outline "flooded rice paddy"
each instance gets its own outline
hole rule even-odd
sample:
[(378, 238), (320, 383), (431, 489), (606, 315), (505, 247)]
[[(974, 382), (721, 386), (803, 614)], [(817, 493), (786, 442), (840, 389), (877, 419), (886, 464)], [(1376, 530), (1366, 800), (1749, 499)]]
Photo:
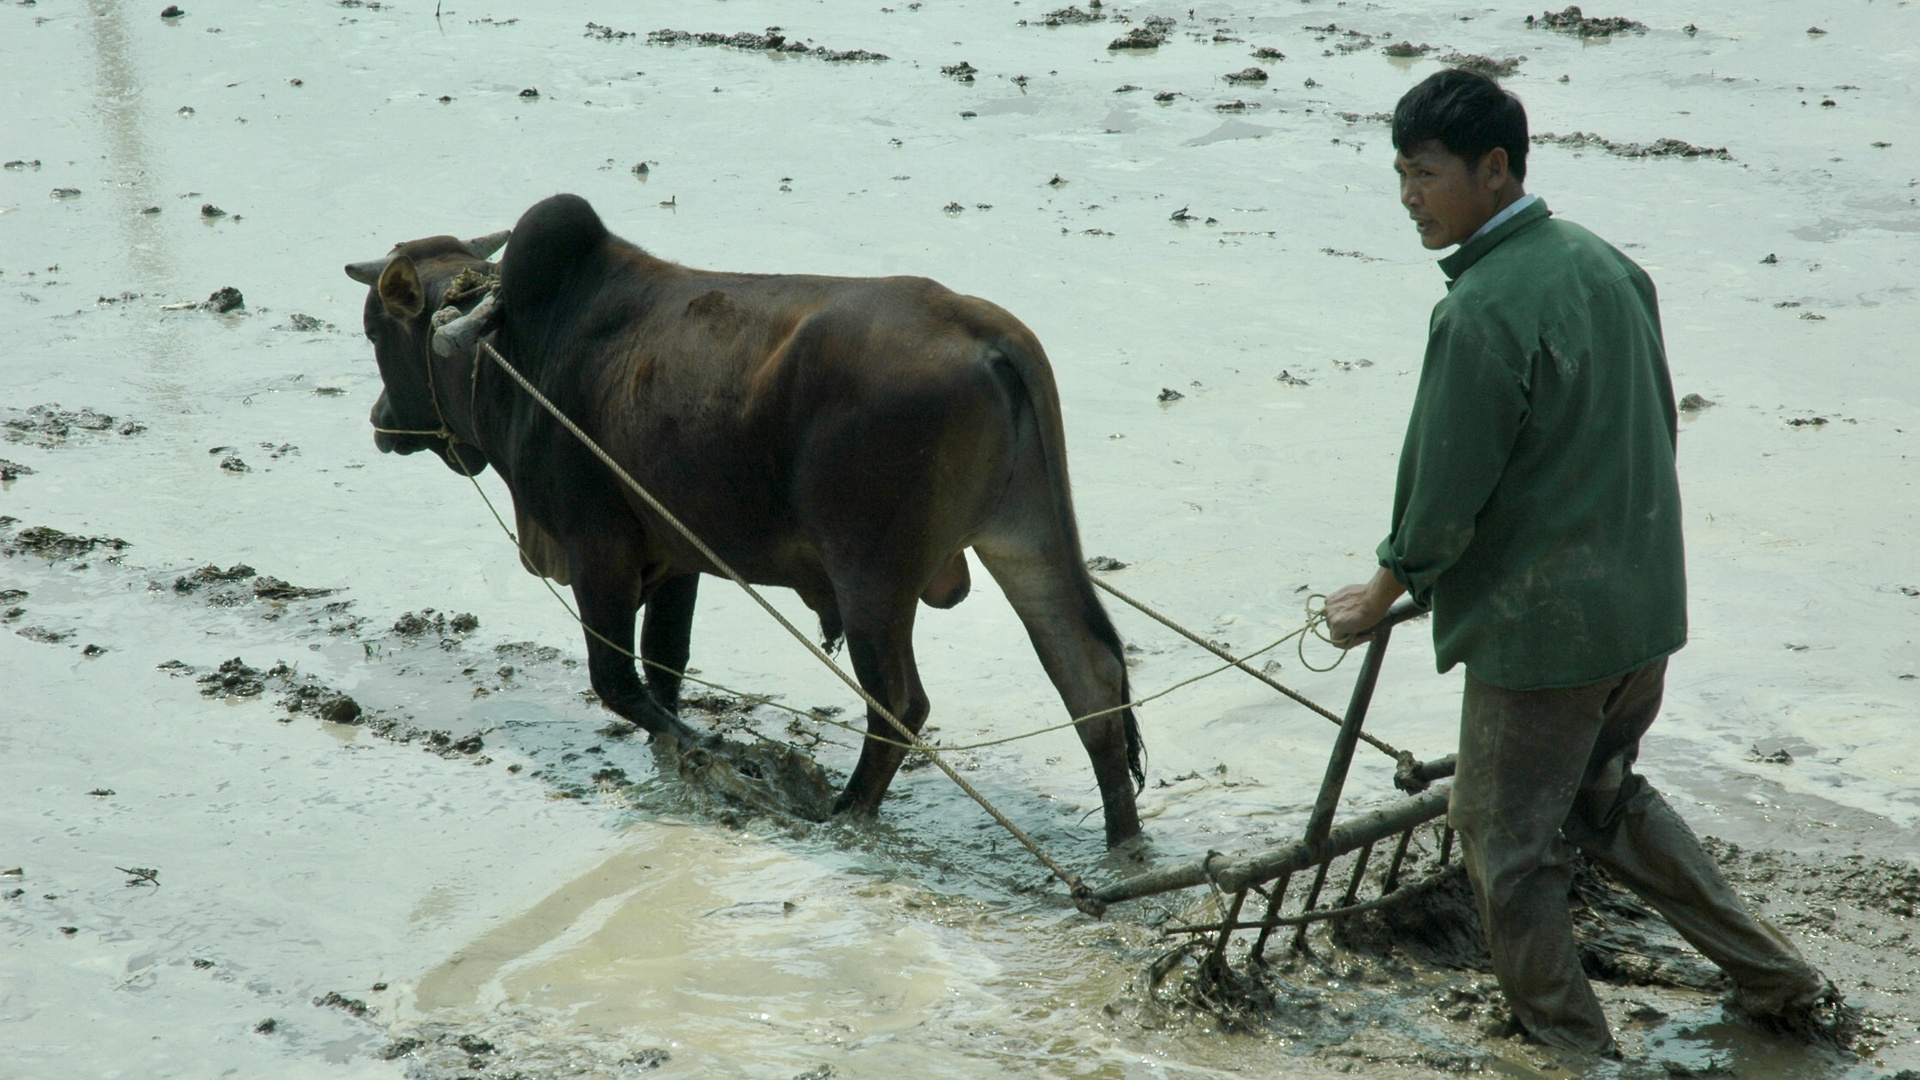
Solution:
[[(1714, 3), (1592, 9), (1645, 24), (1597, 37), (1526, 24), (1532, 8), (1323, 1), (1054, 9), (1036, 2), (591, 4), (193, 3), (20, 1), (0, 16), (0, 898), (0, 1076), (1116, 1077), (1570, 1075), (1536, 1050), (1486, 1033), (1499, 1013), (1488, 977), (1315, 932), (1311, 955), (1277, 955), (1265, 1007), (1225, 1022), (1146, 974), (1171, 946), (1159, 924), (1206, 910), (1199, 890), (1082, 917), (1051, 878), (933, 768), (902, 772), (877, 825), (806, 824), (681, 784), (590, 699), (578, 627), (520, 563), (472, 488), (428, 457), (381, 458), (365, 419), (380, 384), (344, 265), (420, 235), (489, 233), (556, 190), (586, 195), (618, 234), (688, 265), (748, 271), (926, 275), (1009, 308), (1045, 341), (1062, 391), (1083, 541), (1113, 582), (1238, 652), (1298, 628), (1305, 599), (1368, 574), (1439, 275), (1396, 205), (1384, 111), (1451, 54), (1508, 62), (1537, 134), (1528, 187), (1640, 260), (1660, 286), (1677, 391), (1707, 402), (1682, 420), (1693, 629), (1642, 762), (1755, 900), (1867, 1011), (1866, 1054), (1850, 1059), (1780, 1041), (1722, 1016), (1716, 992), (1628, 965), (1601, 991), (1631, 1059), (1591, 1074), (1868, 1078), (1920, 1067), (1915, 1001), (1920, 679), (1920, 371), (1912, 363), (1920, 177), (1913, 4)], [(1069, 731), (952, 755), (967, 777), (1065, 863), (1097, 884), (1209, 850), (1250, 851), (1298, 835), (1330, 746), (1330, 726), (1249, 679), (1221, 675), (1145, 707), (1147, 849), (1108, 855), (1087, 760)], [(1061, 708), (1005, 602), (982, 574), (971, 600), (918, 621), (936, 740), (957, 746), (1059, 723)], [(858, 702), (723, 581), (705, 585), (692, 660), (705, 679), (845, 719)], [(1425, 758), (1451, 750), (1460, 676), (1437, 676), (1420, 624), (1396, 637), (1368, 728)], [(687, 711), (696, 726), (801, 745), (838, 779), (857, 751), (845, 731), (712, 695)], [(1113, 604), (1143, 694), (1212, 667), (1203, 653)], [(1321, 701), (1344, 702), (1354, 668), (1317, 675), (1284, 651), (1274, 675)], [(1391, 761), (1363, 755), (1347, 790), (1355, 808), (1392, 800)], [(1109, 49), (1138, 30), (1158, 47)]]

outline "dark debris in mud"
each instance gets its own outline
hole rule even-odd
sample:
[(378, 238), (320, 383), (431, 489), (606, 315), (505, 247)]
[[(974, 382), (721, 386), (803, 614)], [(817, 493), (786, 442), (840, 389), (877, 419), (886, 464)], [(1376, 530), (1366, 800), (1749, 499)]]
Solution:
[(78, 410), (67, 410), (54, 403), (31, 406), (24, 410), (6, 410), (10, 415), (0, 423), (0, 431), (9, 442), (27, 442), (46, 447), (56, 447), (79, 435), (104, 435), (114, 433), (124, 436), (138, 435), (146, 430), (145, 425), (133, 420), (118, 420), (113, 416), (85, 407)]
[(33, 474), (35, 470), (28, 466), (5, 459), (0, 459), (0, 482), (11, 481), (21, 476)]
[(1646, 144), (1617, 142), (1595, 134), (1576, 131), (1568, 134), (1541, 133), (1531, 136), (1532, 143), (1544, 145), (1549, 144), (1574, 148), (1597, 147), (1617, 156), (1632, 158), (1660, 157), (1707, 158), (1722, 160), (1734, 160), (1727, 148), (1713, 148), (1697, 146), (1678, 139), (1662, 138)]
[(779, 27), (770, 27), (763, 33), (741, 32), (730, 34), (663, 29), (652, 31), (647, 36), (648, 44), (675, 46), (680, 45), (719, 46), (751, 51), (760, 51), (813, 56), (829, 62), (887, 61), (887, 55), (865, 50), (835, 50), (788, 38)]
[(1579, 6), (1569, 6), (1558, 13), (1548, 11), (1537, 17), (1530, 15), (1524, 20), (1529, 28), (1551, 30), (1583, 37), (1603, 37), (1630, 32), (1644, 34), (1647, 29), (1646, 24), (1624, 17), (1586, 17)]

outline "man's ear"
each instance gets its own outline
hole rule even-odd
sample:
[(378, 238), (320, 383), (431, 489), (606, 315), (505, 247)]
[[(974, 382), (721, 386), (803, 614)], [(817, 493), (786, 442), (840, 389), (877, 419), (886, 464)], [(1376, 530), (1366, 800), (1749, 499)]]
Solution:
[(386, 313), (395, 319), (406, 320), (417, 316), (424, 308), (424, 290), (415, 264), (408, 256), (402, 255), (393, 258), (381, 273), (377, 283), (377, 290)]
[(1509, 157), (1505, 148), (1496, 146), (1485, 154), (1477, 167), (1478, 179), (1487, 190), (1498, 190), (1505, 186), (1509, 177)]

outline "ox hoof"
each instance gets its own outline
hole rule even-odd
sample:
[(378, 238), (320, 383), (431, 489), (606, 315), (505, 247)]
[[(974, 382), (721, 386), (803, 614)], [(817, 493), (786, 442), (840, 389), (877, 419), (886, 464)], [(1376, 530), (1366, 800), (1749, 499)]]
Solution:
[(714, 748), (723, 741), (718, 734), (702, 734), (676, 718), (669, 716), (668, 721), (656, 729), (650, 729), (651, 745), (657, 750), (675, 752)]
[(861, 804), (851, 792), (844, 791), (834, 799), (831, 810), (831, 817), (859, 821), (871, 821), (877, 818), (878, 814), (877, 808)]

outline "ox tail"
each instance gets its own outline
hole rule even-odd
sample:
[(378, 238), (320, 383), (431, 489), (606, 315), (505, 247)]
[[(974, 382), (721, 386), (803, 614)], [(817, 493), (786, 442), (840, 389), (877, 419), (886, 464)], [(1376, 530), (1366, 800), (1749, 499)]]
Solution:
[[(1037, 340), (1003, 336), (989, 345), (991, 370), (1007, 397), (1015, 434), (1015, 460), (1030, 459), (1044, 470), (1050, 514), (1046, 514), (1068, 567), (1075, 595), (1071, 602), (1080, 607), (1083, 625), (1113, 657), (1120, 673), (1120, 702), (1131, 702), (1131, 692), (1122, 640), (1098, 595), (1085, 562), (1072, 501), (1065, 449), (1064, 427), (1054, 378)], [(1122, 711), (1127, 763), (1137, 791), (1145, 788), (1144, 743), (1134, 710), (1130, 706)]]

